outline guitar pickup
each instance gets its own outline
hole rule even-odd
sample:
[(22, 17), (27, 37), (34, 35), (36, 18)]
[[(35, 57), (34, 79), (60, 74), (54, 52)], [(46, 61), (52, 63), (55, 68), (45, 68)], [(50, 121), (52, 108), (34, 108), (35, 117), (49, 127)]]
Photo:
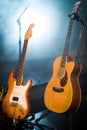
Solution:
[(63, 92), (65, 90), (62, 88), (53, 87), (53, 91), (58, 92)]
[(18, 101), (18, 97), (13, 97), (13, 101)]
[(18, 103), (11, 102), (13, 103), (10, 104), (14, 107), (17, 107), (18, 105)]

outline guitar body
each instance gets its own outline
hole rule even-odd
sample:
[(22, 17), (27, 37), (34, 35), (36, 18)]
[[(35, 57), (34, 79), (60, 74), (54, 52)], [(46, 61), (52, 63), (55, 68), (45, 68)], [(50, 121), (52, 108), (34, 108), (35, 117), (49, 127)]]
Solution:
[(32, 85), (32, 81), (30, 80), (29, 79), (26, 85), (24, 85), (16, 86), (16, 80), (14, 78), (14, 72), (11, 72), (9, 77), (8, 80), (8, 90), (6, 95), (3, 100), (2, 105), (2, 109), (5, 114), (10, 118), (15, 119), (22, 119), (30, 112), (30, 108), (29, 97), (28, 98), (29, 91)]
[(61, 59), (62, 57), (60, 56), (59, 58), (58, 56), (54, 62), (53, 67), (53, 74), (51, 78), (46, 87), (44, 95), (44, 102), (47, 108), (51, 111), (58, 113), (63, 113), (68, 112), (66, 113), (71, 113), (75, 112), (78, 108), (80, 104), (81, 100), (81, 92), (79, 82), (78, 80), (80, 72), (82, 67), (81, 64), (75, 64), (73, 61), (73, 57), (72, 59), (69, 55), (67, 58), (67, 60), (65, 64), (65, 74), (61, 80), (60, 76), (61, 77), (58, 73), (62, 73), (60, 71), (60, 65)]

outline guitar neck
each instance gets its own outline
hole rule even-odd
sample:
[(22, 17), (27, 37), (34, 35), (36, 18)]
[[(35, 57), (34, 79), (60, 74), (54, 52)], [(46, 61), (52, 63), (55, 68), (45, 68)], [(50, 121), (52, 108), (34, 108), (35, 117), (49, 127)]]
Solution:
[(68, 51), (70, 40), (71, 33), (73, 24), (73, 18), (71, 17), (69, 22), (67, 34), (65, 44), (63, 53), (62, 58), (60, 65), (61, 67), (65, 67), (66, 58)]
[(19, 67), (18, 68), (16, 81), (16, 85), (20, 86), (21, 82), (23, 75), (22, 77), (23, 73), (23, 69), (25, 56), (28, 42), (28, 40), (32, 35), (32, 28), (34, 27), (34, 23), (31, 23), (29, 27), (25, 36), (23, 48), (22, 53), (20, 57)]
[(21, 80), (23, 72), (24, 62), (26, 51), (28, 43), (28, 40), (24, 40), (24, 44), (22, 52), (20, 59), (19, 65), (17, 73), (17, 76), (16, 85), (20, 86), (19, 85), (21, 84)]
[(63, 53), (62, 58), (60, 65), (60, 67), (65, 67), (66, 59), (67, 53), (68, 55), (68, 50), (69, 46), (71, 33), (72, 29), (73, 21), (74, 20), (77, 13), (81, 7), (82, 6), (82, 2), (81, 1), (77, 1), (79, 2), (76, 2), (73, 9), (71, 14), (69, 15), (70, 19), (68, 27), (68, 30), (66, 38), (65, 45)]

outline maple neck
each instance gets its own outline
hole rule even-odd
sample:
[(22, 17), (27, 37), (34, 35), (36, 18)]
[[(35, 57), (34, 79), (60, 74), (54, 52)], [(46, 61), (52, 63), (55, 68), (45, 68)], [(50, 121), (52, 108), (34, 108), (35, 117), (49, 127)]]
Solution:
[(66, 37), (64, 49), (61, 61), (60, 66), (61, 67), (65, 67), (66, 57), (68, 53), (69, 43), (70, 43), (70, 39), (72, 28), (73, 22), (73, 18), (70, 18), (69, 25), (68, 24), (68, 29)]
[(23, 74), (23, 70), (25, 57), (27, 47), (28, 43), (28, 40), (24, 40), (23, 50), (22, 51), (20, 59), (19, 66), (17, 71), (17, 75), (16, 84), (17, 85), (19, 86), (21, 83), (22, 76)]

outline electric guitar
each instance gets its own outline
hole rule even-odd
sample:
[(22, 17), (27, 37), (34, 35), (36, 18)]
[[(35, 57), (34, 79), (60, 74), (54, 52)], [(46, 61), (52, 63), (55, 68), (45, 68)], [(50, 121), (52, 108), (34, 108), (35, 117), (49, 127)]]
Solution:
[(32, 36), (32, 29), (34, 26), (33, 22), (31, 25), (30, 23), (30, 26), (25, 36), (23, 48), (20, 58), (19, 66), (17, 71), (16, 78), (15, 77), (15, 72), (11, 72), (8, 79), (8, 90), (3, 100), (2, 105), (2, 109), (5, 114), (7, 114), (8, 117), (14, 119), (21, 119), (25, 118), (30, 111), (30, 108), (29, 95), (28, 95), (30, 90), (32, 86), (32, 80), (28, 80), (26, 84), (24, 86), (23, 81), (23, 69), (25, 56), (28, 43), (28, 39)]
[(75, 19), (75, 14), (76, 16), (77, 12), (81, 6), (81, 2), (76, 2), (72, 12), (70, 16), (70, 18), (68, 28), (65, 44), (64, 48), (63, 55), (56, 58), (53, 64), (53, 72), (52, 76), (47, 85), (44, 94), (44, 102), (46, 107), (51, 111), (58, 113), (66, 113), (70, 114), (76, 111), (78, 108), (80, 104), (81, 100), (81, 91), (78, 79), (79, 77), (80, 71), (81, 73), (81, 68), (82, 68), (80, 64), (75, 64), (72, 56), (68, 55), (68, 51), (70, 40), (71, 33), (74, 19)]

